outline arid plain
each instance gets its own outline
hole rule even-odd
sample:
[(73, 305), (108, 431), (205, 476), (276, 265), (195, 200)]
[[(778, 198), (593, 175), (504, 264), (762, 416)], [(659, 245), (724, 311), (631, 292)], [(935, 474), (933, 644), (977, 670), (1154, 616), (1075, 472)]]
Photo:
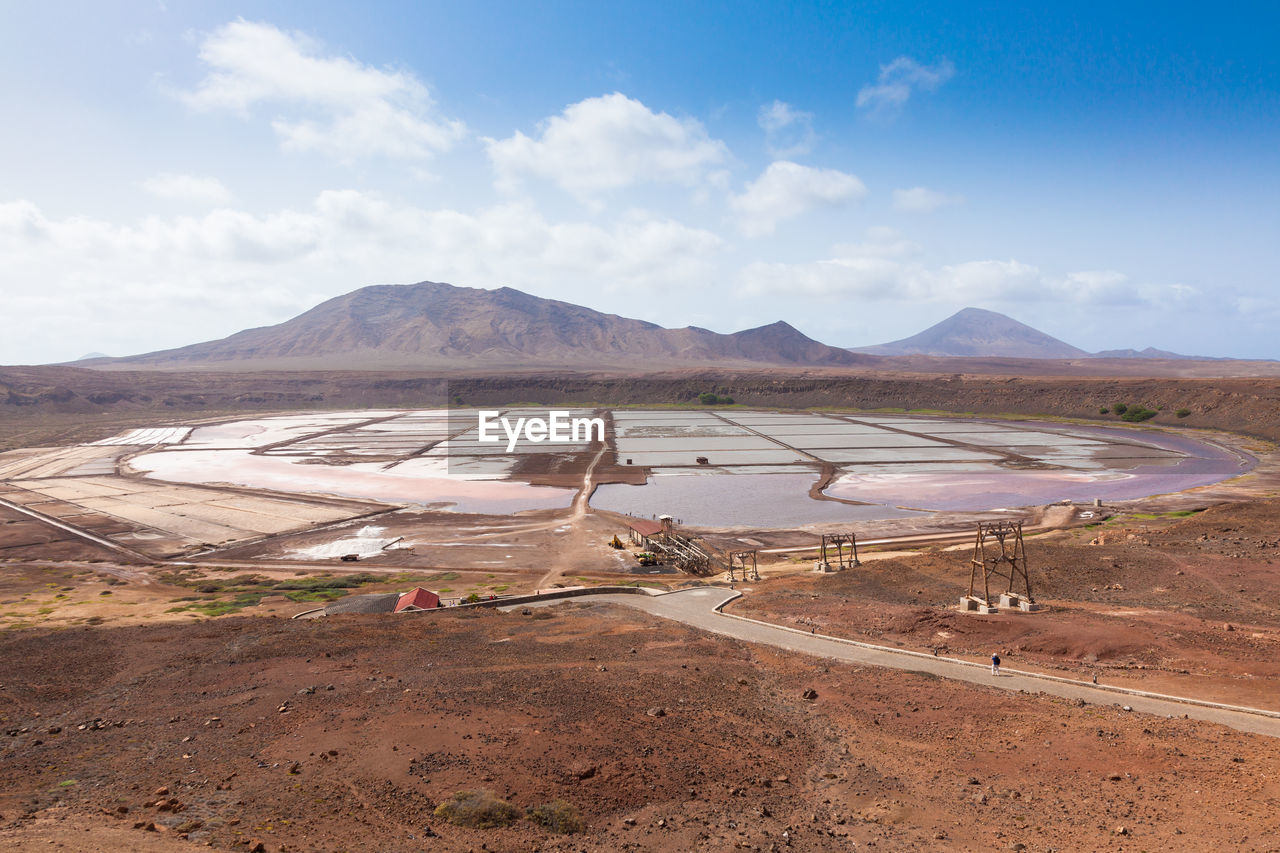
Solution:
[[(1276, 738), (1205, 720), (1201, 705), (1180, 716), (1127, 711), (1120, 692), (1073, 701), (905, 671), (846, 663), (721, 636), (619, 605), (578, 598), (549, 608), (287, 618), (347, 598), (424, 586), (451, 600), (579, 586), (676, 589), (726, 583), (720, 571), (697, 577), (608, 547), (649, 504), (632, 497), (661, 482), (690, 484), (657, 497), (712, 554), (756, 550), (760, 574), (725, 611), (812, 633), (979, 664), (998, 650), (1007, 669), (1276, 712), (1280, 618), (1275, 455), (1265, 430), (1224, 431), (1167, 413), (1138, 428), (1098, 416), (1094, 402), (1119, 400), (1114, 379), (1050, 380), (1095, 417), (956, 407), (962, 414), (832, 406), (822, 380), (757, 375), (720, 383), (741, 401), (728, 409), (653, 396), (649, 406), (599, 406), (607, 378), (567, 400), (575, 376), (529, 382), (520, 400), (497, 401), (491, 379), (449, 386), (471, 398), (448, 414), (371, 394), (366, 408), (318, 403), (292, 414), (256, 395), (217, 415), (116, 402), (67, 432), (68, 399), (25, 407), (6, 429), (28, 436), (3, 454), (4, 791), (4, 842), (15, 849), (46, 839), (73, 848), (363, 849), (374, 832), (380, 849), (633, 849), (1088, 848), (1271, 849), (1280, 759)], [(514, 401), (599, 413), (609, 421), (609, 441), (501, 459), (463, 440), (434, 461), (431, 452), (486, 405), (504, 411)], [(961, 614), (954, 605), (966, 591), (976, 521), (1021, 519), (1040, 613)], [(948, 455), (954, 465), (1050, 476), (1051, 502), (1037, 479), (1020, 507), (873, 498), (867, 483), (894, 483), (884, 464), (937, 468)], [(511, 826), (477, 830), (436, 814), (458, 791), (484, 791), (515, 806)], [(812, 573), (820, 532), (856, 532), (862, 565), (833, 574)], [(771, 498), (746, 523), (727, 525), (705, 511), (754, 490)], [(776, 395), (804, 381), (812, 408), (752, 400), (752, 389), (769, 381)], [(847, 445), (894, 451), (869, 478), (836, 451)], [(1153, 485), (1095, 504), (1087, 495), (1143, 470)], [(1191, 380), (1163, 379), (1170, 404), (1221, 392)], [(521, 814), (551, 805), (573, 818), (569, 836)], [(1068, 506), (1055, 478), (1074, 464), (1085, 484)], [(786, 515), (807, 502), (822, 512), (803, 525)], [(636, 378), (617, 378), (613, 393), (634, 393)], [(435, 476), (451, 488), (428, 501)]]

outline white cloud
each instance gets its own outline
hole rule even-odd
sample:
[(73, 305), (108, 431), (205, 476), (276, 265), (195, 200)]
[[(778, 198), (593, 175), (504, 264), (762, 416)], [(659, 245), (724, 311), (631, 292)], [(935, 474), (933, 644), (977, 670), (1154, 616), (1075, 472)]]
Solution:
[(934, 302), (961, 305), (980, 305), (1005, 302), (1031, 302), (1086, 306), (1140, 305), (1165, 308), (1173, 301), (1184, 302), (1198, 293), (1185, 285), (1132, 284), (1123, 273), (1107, 270), (1081, 271), (1055, 276), (1017, 260), (979, 260), (931, 268), (913, 259), (915, 245), (884, 232), (866, 243), (837, 246), (832, 258), (806, 263), (751, 263), (742, 270), (740, 281), (742, 291), (753, 295), (802, 293), (823, 297), (844, 297), (908, 303)]
[(1010, 299), (1031, 300), (1042, 298), (1047, 289), (1048, 282), (1043, 278), (1038, 268), (1011, 259), (1007, 261), (984, 260), (967, 262), (943, 267), (935, 273), (933, 290), (936, 297), (968, 303)]
[(191, 108), (204, 111), (229, 110), (247, 118), (255, 107), (267, 104), (283, 112), (270, 122), (285, 149), (297, 151), (316, 151), (345, 161), (374, 155), (418, 160), (449, 149), (466, 132), (463, 122), (439, 115), (427, 87), (409, 71), (376, 68), (344, 56), (325, 56), (317, 43), (302, 33), (288, 33), (268, 24), (239, 19), (216, 30), (202, 41), (198, 55), (210, 69), (194, 90), (177, 94)]
[(184, 201), (214, 205), (225, 204), (231, 200), (232, 194), (217, 178), (174, 173), (162, 173), (143, 182), (143, 189), (155, 197), (171, 201)]
[(955, 195), (950, 195), (923, 187), (916, 187), (907, 189), (894, 189), (893, 194), (893, 203), (894, 209), (903, 212), (932, 212), (942, 207), (963, 204), (965, 200), (963, 196)]
[(758, 112), (757, 121), (766, 134), (766, 148), (772, 156), (783, 159), (810, 153), (817, 136), (813, 129), (813, 117), (811, 113), (796, 110), (791, 105), (776, 99), (770, 104), (762, 106)]
[(0, 340), (0, 365), (76, 357), (85, 349), (124, 354), (185, 344), (284, 319), (326, 298), (369, 284), (430, 279), (470, 286), (510, 286), (590, 303), (606, 289), (645, 291), (696, 286), (713, 277), (714, 265), (725, 243), (716, 235), (667, 218), (636, 212), (611, 223), (549, 221), (529, 204), (513, 203), (473, 212), (424, 208), (357, 191), (320, 192), (310, 206), (260, 215), (222, 208), (199, 217), (148, 218), (125, 226), (87, 217), (51, 218), (30, 202), (0, 203), (0, 253), (6, 258), (6, 281), (13, 285), (0, 292), (0, 316), (31, 318)]
[(833, 247), (833, 256), (844, 258), (869, 257), (904, 258), (918, 256), (922, 251), (922, 247), (893, 228), (878, 226), (867, 229), (866, 240), (858, 243), (839, 244)]
[(569, 106), (560, 114), (542, 121), (536, 139), (518, 131), (506, 140), (484, 139), (501, 187), (513, 189), (526, 174), (546, 179), (584, 200), (605, 192), (647, 182), (697, 185), (706, 177), (708, 170), (725, 162), (729, 156), (726, 144), (709, 136), (701, 123), (694, 119), (678, 119), (666, 113), (656, 113), (638, 101), (617, 93), (584, 100)]
[(763, 236), (773, 233), (778, 222), (796, 217), (819, 206), (831, 206), (862, 198), (867, 192), (866, 187), (856, 176), (836, 170), (807, 167), (788, 161), (775, 161), (753, 182), (747, 185), (743, 193), (729, 197), (730, 208), (738, 214), (740, 229), (748, 236)]
[(908, 56), (901, 56), (886, 65), (882, 65), (876, 83), (865, 86), (859, 91), (856, 100), (857, 106), (882, 117), (891, 118), (905, 105), (915, 91), (933, 91), (955, 75), (955, 66), (945, 58), (933, 66), (923, 65)]

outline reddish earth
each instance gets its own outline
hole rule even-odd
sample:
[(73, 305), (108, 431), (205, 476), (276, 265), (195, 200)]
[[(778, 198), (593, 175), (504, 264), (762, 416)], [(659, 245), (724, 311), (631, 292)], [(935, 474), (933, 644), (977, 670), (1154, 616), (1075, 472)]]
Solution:
[[(989, 849), (1276, 850), (1280, 829), (1280, 742), (1189, 720), (1157, 718), (876, 669), (861, 669), (717, 638), (626, 609), (572, 603), (532, 615), (452, 612), (415, 617), (342, 616), (307, 622), (273, 618), (313, 606), (274, 595), (239, 615), (210, 619), (171, 607), (201, 595), (199, 583), (244, 572), (279, 579), (343, 570), (336, 564), (287, 563), (266, 544), (213, 554), (195, 571), (128, 561), (5, 510), (0, 514), (0, 848), (86, 850), (262, 849), (266, 850)], [(1280, 707), (1280, 500), (1217, 505), (1190, 517), (1120, 514), (1101, 525), (1033, 536), (1027, 544), (1036, 595), (1050, 606), (1041, 614), (959, 615), (951, 607), (968, 585), (968, 551), (933, 549), (874, 561), (837, 575), (816, 576), (774, 554), (736, 612), (854, 638), (981, 658), (998, 649), (1011, 665), (1250, 705)], [(1045, 376), (1040, 378), (764, 371), (636, 376), (472, 376), (451, 387), (469, 403), (532, 402), (679, 403), (712, 389), (753, 405), (927, 408), (1097, 417), (1098, 406), (1119, 401), (1166, 407), (1154, 422), (1223, 428), (1280, 439), (1280, 383), (1273, 379), (1214, 380)], [(148, 423), (242, 411), (432, 404), (439, 380), (410, 374), (102, 374), (70, 368), (5, 369), (0, 375), (0, 448), (96, 438)], [(568, 536), (554, 515), (485, 520), (462, 547), (458, 520), (441, 514), (395, 514), (387, 523), (395, 535), (415, 529), (428, 541), (415, 552), (391, 551), (350, 568), (394, 578), (411, 570), (452, 570), (455, 593), (613, 580), (634, 570), (632, 558), (604, 547), (619, 523), (605, 514), (588, 514)], [(565, 799), (585, 824), (580, 835), (556, 835), (521, 818), (510, 828), (470, 830), (435, 817), (435, 807), (458, 791), (480, 788), (525, 809)], [(1276, 488), (1270, 462), (1241, 486), (1228, 484), (1143, 505), (1181, 511)], [(768, 548), (810, 545), (811, 533), (722, 533), (716, 543)], [(577, 469), (525, 472), (568, 486)], [(328, 531), (278, 539), (279, 547), (316, 544)], [(496, 555), (514, 535), (528, 550)]]
[(1007, 612), (991, 616), (957, 612), (955, 604), (969, 589), (971, 546), (880, 560), (832, 576), (802, 575), (760, 585), (734, 612), (857, 639), (982, 658), (997, 650), (1014, 667), (1097, 675), (1110, 683), (1280, 710), (1280, 500), (1219, 505), (1185, 518), (1123, 516), (1096, 528), (1057, 532), (1029, 538), (1026, 545), (1035, 597), (1049, 608), (1042, 613)]
[[(859, 669), (721, 640), (626, 609), (572, 603), (535, 615), (478, 611), (411, 617), (333, 617), (318, 622), (236, 618), (191, 625), (11, 632), (0, 641), (4, 665), (0, 751), (0, 841), (8, 850), (60, 844), (72, 850), (190, 848), (290, 850), (684, 850), (996, 849), (1273, 849), (1280, 825), (1280, 743), (1182, 719), (1163, 719), (962, 685), (916, 674)], [(435, 806), (460, 789), (487, 789), (521, 809), (562, 798), (586, 824), (579, 835), (557, 836), (522, 819), (510, 828), (467, 830), (434, 817)]]

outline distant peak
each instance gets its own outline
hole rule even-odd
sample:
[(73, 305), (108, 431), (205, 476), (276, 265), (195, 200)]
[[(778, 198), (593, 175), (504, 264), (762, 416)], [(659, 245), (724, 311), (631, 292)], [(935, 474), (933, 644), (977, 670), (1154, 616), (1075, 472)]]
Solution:
[(881, 355), (915, 355), (983, 357), (1048, 358), (1059, 359), (1085, 357), (1086, 352), (998, 312), (974, 307), (967, 307), (921, 332), (904, 339), (872, 347), (865, 347), (854, 350)]

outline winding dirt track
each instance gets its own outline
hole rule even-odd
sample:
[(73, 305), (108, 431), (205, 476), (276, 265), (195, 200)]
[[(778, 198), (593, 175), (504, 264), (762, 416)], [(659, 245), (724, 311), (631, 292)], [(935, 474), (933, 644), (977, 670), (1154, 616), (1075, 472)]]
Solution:
[(1280, 737), (1280, 711), (1244, 708), (1184, 697), (1170, 696), (1088, 683), (1042, 674), (1003, 668), (999, 677), (990, 675), (990, 665), (813, 634), (720, 612), (721, 608), (742, 594), (719, 586), (652, 595), (610, 594), (591, 596), (590, 600), (630, 606), (716, 634), (802, 653), (858, 664), (930, 673), (941, 677), (1013, 691), (1041, 693), (1097, 704), (1127, 705), (1136, 711), (1164, 716), (1185, 716), (1224, 725), (1237, 730)]

